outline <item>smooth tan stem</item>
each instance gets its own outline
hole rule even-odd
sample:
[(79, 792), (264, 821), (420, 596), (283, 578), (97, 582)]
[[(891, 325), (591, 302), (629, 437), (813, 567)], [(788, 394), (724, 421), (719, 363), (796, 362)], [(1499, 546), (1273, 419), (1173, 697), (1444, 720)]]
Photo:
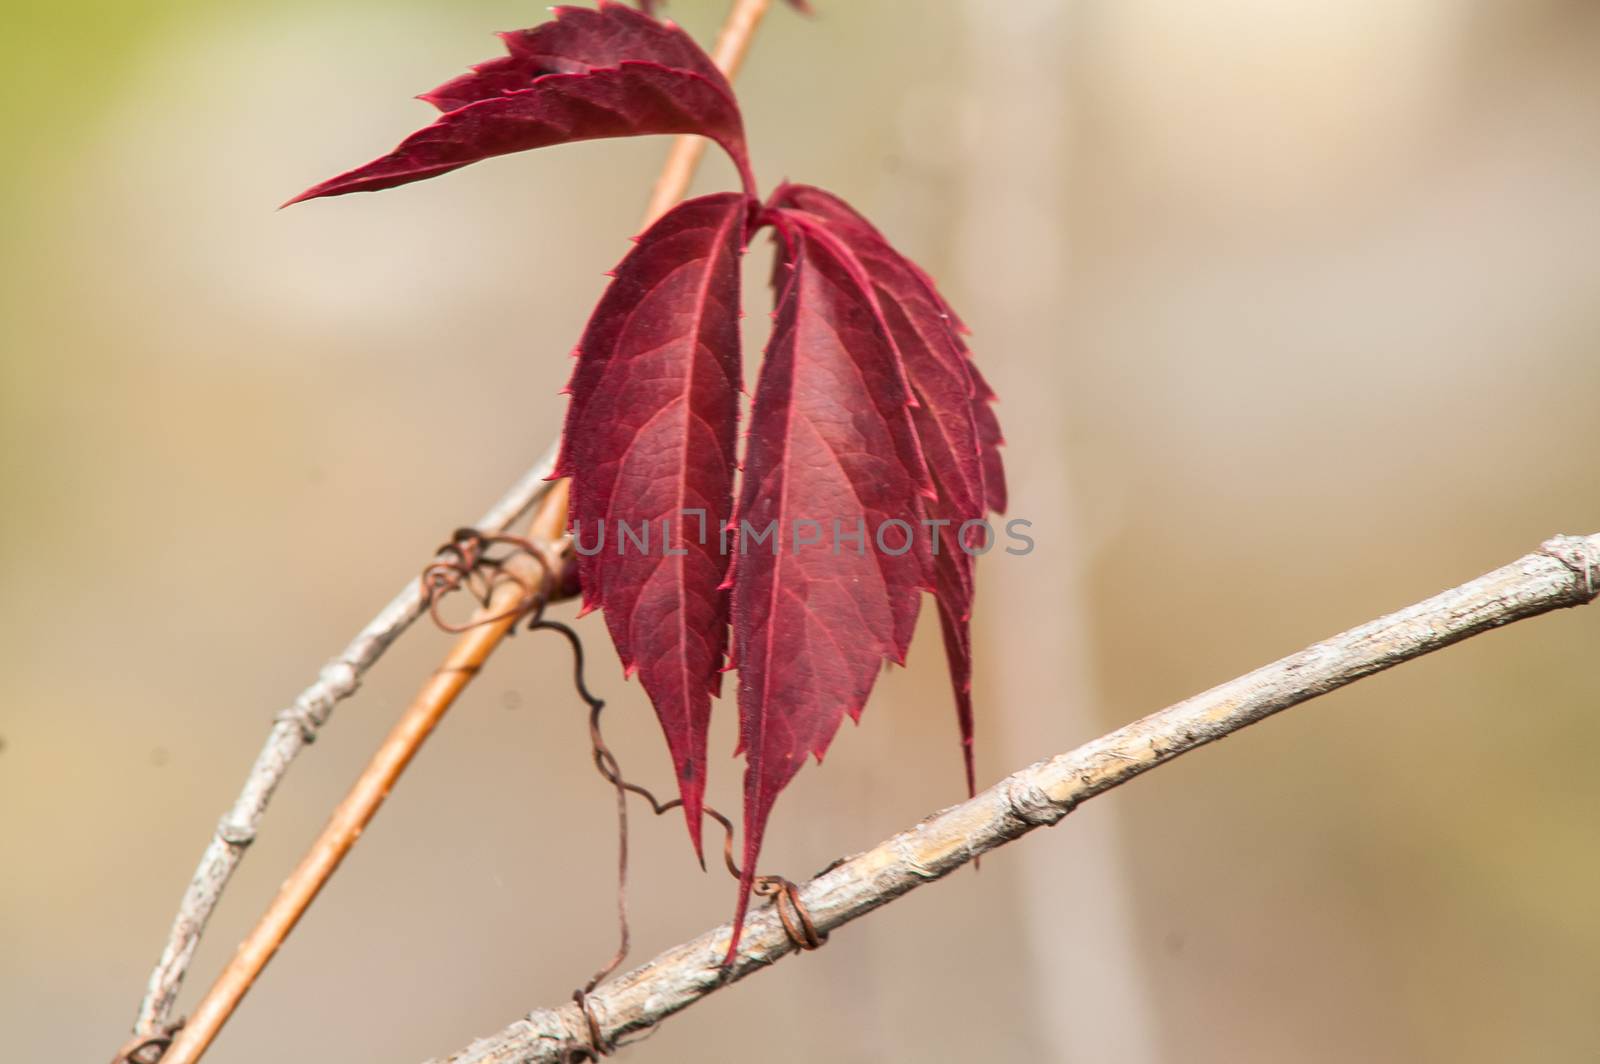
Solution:
[[(427, 609), (425, 586), (414, 574), (394, 597), (319, 671), (319, 675), (275, 719), (236, 798), (217, 824), (185, 890), (159, 958), (148, 979), (135, 1024), (133, 1045), (152, 1041), (163, 1046), (172, 1010), (206, 927), (233, 876), (262, 827), (270, 802), (293, 764), (326, 725), (337, 705), (355, 694), (367, 673)], [(472, 527), (484, 533), (504, 533), (548, 493), (557, 450), (554, 443)], [(139, 1055), (148, 1060), (148, 1049)]]
[[(474, 614), (475, 626), (464, 631), (393, 727), (305, 855), (176, 1038), (162, 1059), (163, 1064), (192, 1064), (199, 1059), (369, 823), (411, 760), (457, 698), (518, 620), (525, 586), (513, 580), (497, 584), (487, 603)], [(540, 546), (556, 544), (564, 537), (567, 503), (567, 481), (558, 481), (535, 512), (528, 539)], [(526, 558), (519, 576), (537, 586), (541, 573), (537, 564)]]
[[(652, 192), (642, 228), (646, 228), (684, 197), (708, 145), (707, 139), (696, 135), (684, 135), (675, 139)], [(736, 0), (720, 31), (712, 53), (713, 60), (731, 81), (736, 77), (758, 26), (770, 8), (770, 0)]]

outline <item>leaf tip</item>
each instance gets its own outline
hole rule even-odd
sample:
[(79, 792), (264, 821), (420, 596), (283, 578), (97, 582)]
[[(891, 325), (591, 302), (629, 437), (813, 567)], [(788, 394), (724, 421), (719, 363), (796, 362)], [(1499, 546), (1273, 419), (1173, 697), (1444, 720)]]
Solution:
[(277, 210), (282, 210), (297, 204), (311, 199), (318, 198), (321, 194), (320, 190), (322, 186), (318, 185), (312, 187), (285, 201), (278, 206)]
[(739, 895), (733, 920), (729, 946), (720, 966), (724, 969), (731, 968), (736, 960), (755, 877), (753, 868), (755, 856), (747, 842), (744, 857), (744, 865), (739, 887)]
[(703, 848), (702, 833), (705, 771), (703, 758), (697, 760), (691, 755), (690, 759), (680, 762), (675, 766), (679, 781), (680, 799), (694, 854), (703, 873), (707, 868)]

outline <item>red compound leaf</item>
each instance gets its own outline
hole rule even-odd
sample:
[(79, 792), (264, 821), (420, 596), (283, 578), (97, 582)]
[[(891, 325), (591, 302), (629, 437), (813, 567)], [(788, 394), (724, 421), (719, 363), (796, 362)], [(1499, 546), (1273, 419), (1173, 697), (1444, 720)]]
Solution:
[(730, 517), (741, 372), (739, 333), (739, 263), (751, 201), (740, 193), (720, 193), (680, 204), (651, 227), (617, 269), (577, 348), (570, 403), (557, 475), (572, 477), (571, 512), (586, 608), (601, 607), (624, 668), (638, 675), (654, 706), (674, 763), (687, 823), (697, 854), (701, 852), (701, 821), (711, 696), (719, 691), (728, 623), (726, 561), (719, 536)]
[[(884, 661), (904, 662), (923, 589), (929, 585), (928, 558), (920, 528), (926, 473), (909, 418), (910, 397), (890, 343), (855, 265), (811, 228), (781, 215), (777, 219), (789, 267), (754, 399), (742, 480), (732, 596), (735, 657), (739, 671), (740, 747), (745, 755), (743, 876), (729, 958), (734, 955), (767, 821), (775, 799), (809, 754), (821, 759), (846, 713), (857, 720)], [(845, 536), (861, 533), (860, 551)], [(757, 542), (770, 527), (773, 539)]]
[(577, 141), (655, 134), (700, 134), (715, 140), (731, 155), (748, 189), (753, 186), (739, 108), (726, 81), (692, 39), (674, 26), (661, 24), (621, 4), (603, 3), (599, 10), (561, 8), (555, 21), (530, 30), (503, 35), (510, 56), (484, 64), (423, 97), (446, 111), (434, 124), (412, 134), (389, 154), (315, 186), (288, 202), (388, 188), (432, 177), (490, 157)]
[[(727, 80), (681, 29), (609, 0), (594, 9), (559, 7), (552, 22), (502, 36), (508, 52), (424, 95), (443, 115), (378, 160), (322, 183), (291, 201), (386, 188), (434, 176), (488, 157), (578, 140), (688, 132), (717, 140), (733, 158), (746, 188), (683, 203), (651, 227), (618, 267), (580, 342), (558, 474), (572, 478), (572, 517), (586, 608), (601, 608), (626, 671), (638, 673), (667, 739), (692, 840), (699, 854), (711, 699), (719, 691), (730, 626), (739, 673), (740, 750), (746, 755), (742, 880), (729, 959), (734, 956), (773, 802), (810, 755), (822, 759), (846, 714), (858, 719), (884, 661), (904, 663), (924, 589), (935, 594), (955, 694), (969, 790), (973, 789), (970, 619), (979, 521), (1007, 503), (993, 393), (971, 360), (961, 323), (927, 275), (841, 199), (809, 186), (784, 185), (764, 210), (756, 203), (740, 114)], [(739, 263), (750, 230), (775, 225), (783, 251), (774, 273), (776, 321), (753, 403), (737, 509), (732, 506), (740, 386)]]

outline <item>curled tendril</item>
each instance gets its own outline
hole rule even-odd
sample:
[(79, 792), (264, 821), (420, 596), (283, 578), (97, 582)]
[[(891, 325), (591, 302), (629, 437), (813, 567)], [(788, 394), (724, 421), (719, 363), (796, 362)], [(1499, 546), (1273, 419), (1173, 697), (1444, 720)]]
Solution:
[[(552, 630), (564, 638), (572, 651), (574, 689), (589, 708), (589, 729), (593, 761), (600, 776), (616, 790), (618, 817), (618, 879), (619, 947), (611, 959), (596, 972), (580, 993), (584, 998), (619, 967), (629, 950), (630, 940), (626, 896), (628, 860), (628, 829), (626, 796), (631, 793), (646, 801), (653, 815), (660, 816), (682, 807), (681, 797), (661, 802), (650, 789), (624, 778), (617, 757), (604, 740), (600, 719), (606, 704), (588, 688), (585, 675), (585, 652), (581, 639), (572, 627), (538, 614), (527, 625), (532, 630)], [(796, 885), (780, 876), (758, 876), (753, 891), (759, 896), (773, 898), (786, 931), (798, 948), (816, 949), (827, 939), (818, 930), (800, 899)], [(742, 873), (734, 857), (734, 826), (729, 818), (707, 804), (702, 812), (723, 828), (723, 862), (731, 877), (738, 881)]]
[[(544, 550), (527, 538), (504, 533), (484, 533), (472, 528), (460, 528), (453, 533), (451, 539), (439, 548), (434, 559), (421, 573), (422, 588), (430, 617), (439, 628), (454, 634), (531, 613), (537, 617), (557, 589), (556, 570)], [(445, 620), (438, 611), (441, 600), (454, 591), (464, 588), (482, 608), (488, 608), (498, 587), (508, 582), (518, 586), (522, 593), (515, 605), (497, 614), (457, 624)], [(519, 557), (530, 558), (541, 569), (537, 585), (512, 562)]]
[[(681, 797), (662, 802), (647, 788), (624, 778), (617, 758), (604, 739), (600, 721), (606, 703), (588, 688), (585, 672), (585, 649), (577, 632), (565, 623), (547, 618), (543, 610), (554, 594), (571, 592), (565, 570), (558, 576), (556, 565), (533, 541), (509, 534), (489, 534), (465, 527), (456, 531), (420, 576), (430, 616), (444, 631), (459, 632), (514, 616), (528, 616), (528, 630), (551, 630), (565, 639), (572, 653), (574, 690), (589, 709), (589, 731), (594, 767), (616, 793), (618, 872), (617, 877), (618, 949), (573, 996), (586, 1024), (587, 1044), (572, 1047), (567, 1054), (570, 1061), (597, 1060), (612, 1053), (618, 1044), (605, 1038), (589, 995), (618, 969), (630, 950), (631, 934), (627, 908), (629, 849), (627, 797), (630, 793), (644, 800), (656, 817), (682, 807)], [(780, 876), (759, 876), (752, 891), (760, 897), (771, 898), (788, 937), (801, 950), (817, 950), (827, 939), (818, 931), (793, 882)], [(509, 580), (523, 591), (516, 605), (505, 611), (458, 625), (445, 621), (438, 612), (439, 601), (452, 592), (464, 589), (486, 610), (498, 587)], [(723, 828), (723, 864), (736, 881), (742, 873), (734, 857), (734, 828), (732, 820), (707, 804), (702, 812)], [(539, 565), (540, 579), (536, 584), (511, 563), (521, 555), (530, 558)]]

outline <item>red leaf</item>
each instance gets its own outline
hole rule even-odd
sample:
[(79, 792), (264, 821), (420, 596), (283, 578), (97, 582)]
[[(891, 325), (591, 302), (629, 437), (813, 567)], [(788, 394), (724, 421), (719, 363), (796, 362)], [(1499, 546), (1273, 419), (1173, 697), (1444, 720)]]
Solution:
[[(746, 189), (682, 203), (650, 228), (620, 265), (580, 340), (558, 473), (573, 478), (571, 510), (586, 609), (601, 608), (626, 672), (638, 672), (666, 735), (693, 844), (700, 854), (708, 722), (731, 632), (739, 671), (740, 751), (746, 755), (742, 881), (728, 959), (735, 957), (769, 814), (808, 754), (821, 760), (846, 714), (858, 719), (884, 661), (904, 663), (924, 589), (935, 593), (955, 694), (969, 790), (973, 790), (970, 617), (975, 579), (967, 525), (1006, 504), (993, 397), (961, 338), (966, 330), (927, 275), (841, 200), (808, 186), (783, 186), (764, 211), (754, 198), (741, 117), (726, 78), (683, 31), (608, 0), (596, 9), (558, 8), (551, 23), (501, 36), (508, 51), (422, 97), (445, 113), (386, 156), (316, 186), (294, 200), (380, 189), (431, 177), (492, 156), (577, 140), (687, 132), (718, 140), (734, 159)], [(782, 245), (774, 328), (755, 394), (736, 512), (732, 503), (740, 387), (739, 261), (751, 224), (774, 224)], [(731, 564), (723, 535), (737, 512)]]
[[(840, 199), (815, 187), (785, 184), (772, 198), (780, 209), (803, 212), (827, 227), (849, 250), (871, 282), (880, 317), (893, 343), (917, 402), (912, 416), (938, 498), (928, 504), (929, 519), (939, 522), (934, 561), (934, 583), (957, 712), (968, 791), (975, 794), (969, 621), (974, 593), (974, 557), (965, 547), (980, 546), (984, 532), (975, 526), (963, 537), (962, 524), (984, 518), (987, 498), (1005, 497), (998, 452), (986, 446), (984, 414), (998, 436), (998, 427), (987, 401), (993, 397), (981, 381), (956, 330), (959, 323), (925, 273), (894, 249), (875, 228)], [(991, 465), (998, 484), (997, 497), (985, 489)]]
[(603, 0), (598, 9), (560, 6), (552, 10), (556, 18), (533, 28), (499, 34), (509, 55), (476, 65), (472, 70), (419, 97), (447, 112), (473, 102), (528, 88), (534, 79), (552, 73), (587, 73), (595, 68), (614, 67), (626, 60), (655, 62), (668, 68), (696, 72), (732, 96), (732, 90), (713, 62), (686, 33), (675, 25), (662, 23), (623, 4)]
[[(555, 22), (504, 37), (512, 56), (488, 63), (424, 97), (449, 110), (433, 124), (409, 136), (389, 154), (313, 187), (288, 202), (362, 191), (374, 191), (436, 176), (489, 157), (576, 141), (653, 134), (701, 134), (718, 142), (734, 160), (748, 189), (753, 186), (739, 109), (725, 79), (688, 36), (675, 27), (664, 26), (620, 4), (606, 3), (598, 12), (562, 8)], [(572, 72), (550, 72), (561, 66), (572, 67)]]
[[(997, 449), (1005, 443), (998, 421), (992, 409), (996, 396), (976, 365), (970, 361), (971, 354), (961, 337), (971, 331), (939, 293), (931, 277), (910, 259), (899, 257), (900, 263), (920, 281), (928, 296), (956, 334), (955, 342), (968, 358), (968, 369), (973, 381), (974, 390), (972, 414), (978, 428), (984, 477), (984, 497), (987, 510), (999, 513), (1007, 510), (1007, 486), (1001, 457)], [(868, 221), (832, 194), (809, 186), (786, 185), (780, 188), (775, 197), (793, 196), (795, 204), (824, 218), (838, 231), (877, 241), (888, 247), (887, 241)]]
[[(730, 957), (734, 956), (767, 820), (776, 797), (810, 754), (821, 759), (846, 712), (857, 719), (884, 661), (904, 662), (923, 589), (929, 585), (924, 537), (913, 533), (909, 550), (897, 556), (874, 541), (886, 522), (903, 521), (904, 531), (918, 532), (926, 473), (909, 418), (910, 395), (869, 295), (852, 264), (810, 229), (779, 214), (778, 223), (791, 269), (782, 291), (753, 406), (740, 495), (732, 603), (735, 656), (739, 670), (740, 748), (746, 754), (743, 873)], [(777, 531), (770, 545), (745, 540), (746, 527), (758, 534), (771, 523)], [(882, 535), (891, 550), (902, 546), (902, 527), (888, 526)], [(860, 554), (836, 535), (866, 530)]]
[(836, 196), (811, 186), (785, 184), (772, 198), (777, 207), (804, 212), (822, 222), (845, 246), (869, 278), (880, 313), (918, 401), (918, 432), (933, 474), (942, 484), (941, 496), (950, 500), (952, 512), (963, 519), (983, 517), (985, 492), (979, 428), (974, 418), (973, 401), (980, 393), (976, 371), (956, 330), (958, 322), (924, 272), (892, 247), (874, 227)]
[(996, 395), (975, 364), (968, 363), (976, 389), (973, 404), (974, 416), (978, 426), (985, 477), (986, 504), (988, 509), (997, 513), (1004, 512), (1008, 505), (1007, 485), (1001, 456), (998, 449), (1005, 441), (997, 418), (992, 408)]
[[(580, 548), (579, 563), (586, 608), (600, 607), (626, 671), (636, 670), (652, 701), (672, 755), (691, 838), (699, 855), (711, 695), (719, 689), (729, 620), (720, 534), (730, 515), (741, 371), (739, 332), (739, 261), (751, 200), (739, 193), (720, 193), (680, 204), (650, 228), (616, 271), (578, 346), (562, 454), (555, 475), (572, 477), (571, 517)], [(620, 522), (635, 530), (646, 527), (644, 544), (623, 539)]]

